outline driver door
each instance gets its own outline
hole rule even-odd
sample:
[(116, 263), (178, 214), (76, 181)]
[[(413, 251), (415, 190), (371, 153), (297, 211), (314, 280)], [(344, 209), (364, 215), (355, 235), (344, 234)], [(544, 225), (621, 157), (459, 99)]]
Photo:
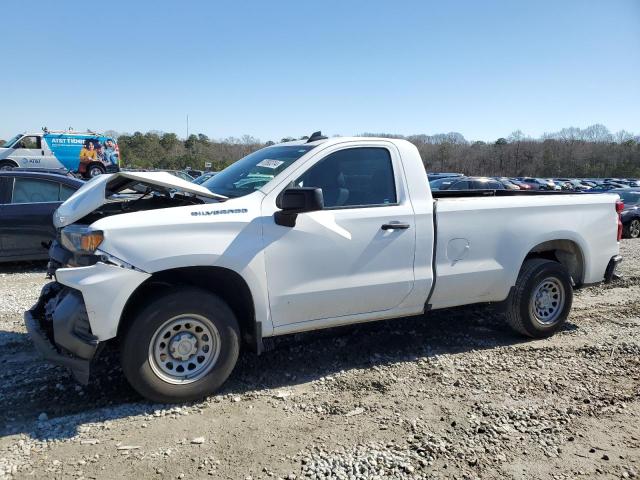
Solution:
[[(294, 227), (281, 226), (274, 222), (275, 202), (278, 194), (291, 184), (274, 189), (263, 201), (265, 256), (271, 314), (275, 328), (308, 321), (390, 310), (399, 305), (412, 290), (414, 282), (415, 227), (413, 210), (406, 192), (397, 151), (386, 147), (334, 148), (326, 156), (294, 179), (293, 186), (316, 187), (322, 188), (325, 201), (325, 210), (299, 214)], [(383, 226), (395, 222), (402, 224), (403, 228), (383, 230)]]

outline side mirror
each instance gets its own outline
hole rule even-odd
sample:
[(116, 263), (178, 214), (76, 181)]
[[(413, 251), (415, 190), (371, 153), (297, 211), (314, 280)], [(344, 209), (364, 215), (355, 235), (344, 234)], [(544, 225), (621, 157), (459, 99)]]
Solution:
[(296, 223), (297, 214), (308, 212), (322, 210), (324, 207), (323, 193), (321, 188), (309, 187), (301, 187), (299, 188), (288, 188), (281, 193), (276, 200), (276, 206), (282, 210), (276, 212), (274, 216), (276, 224), (289, 227), (294, 227)]

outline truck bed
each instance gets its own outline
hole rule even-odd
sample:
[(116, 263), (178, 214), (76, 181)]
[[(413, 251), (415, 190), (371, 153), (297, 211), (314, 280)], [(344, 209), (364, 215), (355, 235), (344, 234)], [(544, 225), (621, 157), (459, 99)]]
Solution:
[(584, 267), (576, 266), (574, 273), (576, 285), (602, 282), (608, 260), (617, 253), (617, 219), (613, 213), (615, 206), (610, 194), (592, 194), (556, 191), (536, 191), (470, 190), (466, 191), (434, 191), (434, 223), (436, 243), (434, 268), (435, 287), (428, 304), (433, 308), (443, 308), (466, 303), (497, 302), (506, 299), (524, 260), (524, 255), (553, 240), (561, 250), (578, 253)]

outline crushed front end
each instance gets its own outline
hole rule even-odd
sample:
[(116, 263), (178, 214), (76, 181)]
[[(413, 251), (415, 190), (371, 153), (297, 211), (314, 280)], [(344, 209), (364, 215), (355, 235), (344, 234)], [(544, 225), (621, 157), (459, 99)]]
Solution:
[[(24, 314), (27, 329), (35, 345), (47, 361), (69, 368), (80, 383), (88, 383), (91, 363), (102, 345), (117, 336), (119, 324), (129, 297), (152, 275), (111, 254), (120, 241), (126, 243), (131, 240), (129, 228), (118, 228), (109, 232), (110, 216), (122, 227), (122, 222), (116, 219), (141, 212), (197, 205), (227, 199), (200, 186), (177, 178), (167, 172), (121, 172), (115, 174), (98, 176), (87, 182), (58, 208), (53, 216), (53, 223), (57, 230), (56, 238), (49, 247), (49, 262), (46, 276), (54, 281), (44, 287), (36, 304)], [(131, 226), (135, 228), (139, 224), (135, 220)]]
[(24, 317), (27, 330), (36, 348), (47, 361), (69, 368), (77, 380), (84, 384), (88, 383), (90, 368), (90, 363), (96, 354), (99, 342), (97, 338), (92, 334), (85, 304), (80, 292), (56, 282), (51, 282), (44, 286), (37, 302), (31, 309), (25, 312)]
[(55, 280), (45, 285), (36, 304), (24, 314), (26, 328), (37, 349), (47, 362), (67, 367), (80, 383), (87, 384), (89, 380), (91, 362), (96, 356), (104, 342), (116, 336), (118, 323), (126, 302), (130, 295), (149, 275), (121, 262), (114, 265), (115, 258), (97, 250), (91, 254), (72, 252), (55, 239), (49, 250), (50, 259), (47, 270), (47, 277)]

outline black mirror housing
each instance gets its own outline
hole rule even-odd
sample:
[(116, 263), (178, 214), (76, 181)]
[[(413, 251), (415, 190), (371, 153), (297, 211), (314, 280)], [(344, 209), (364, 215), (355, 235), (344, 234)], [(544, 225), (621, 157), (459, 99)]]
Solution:
[(309, 187), (301, 187), (297, 188), (289, 188), (283, 191), (276, 201), (276, 206), (287, 213), (300, 213), (320, 210), (324, 208), (323, 194), (321, 188)]
[(298, 188), (289, 188), (283, 191), (276, 199), (276, 206), (282, 210), (275, 213), (275, 222), (280, 225), (291, 227), (295, 226), (296, 219), (298, 214), (308, 212), (322, 210), (324, 207), (323, 193), (321, 188), (309, 187), (300, 187)]

